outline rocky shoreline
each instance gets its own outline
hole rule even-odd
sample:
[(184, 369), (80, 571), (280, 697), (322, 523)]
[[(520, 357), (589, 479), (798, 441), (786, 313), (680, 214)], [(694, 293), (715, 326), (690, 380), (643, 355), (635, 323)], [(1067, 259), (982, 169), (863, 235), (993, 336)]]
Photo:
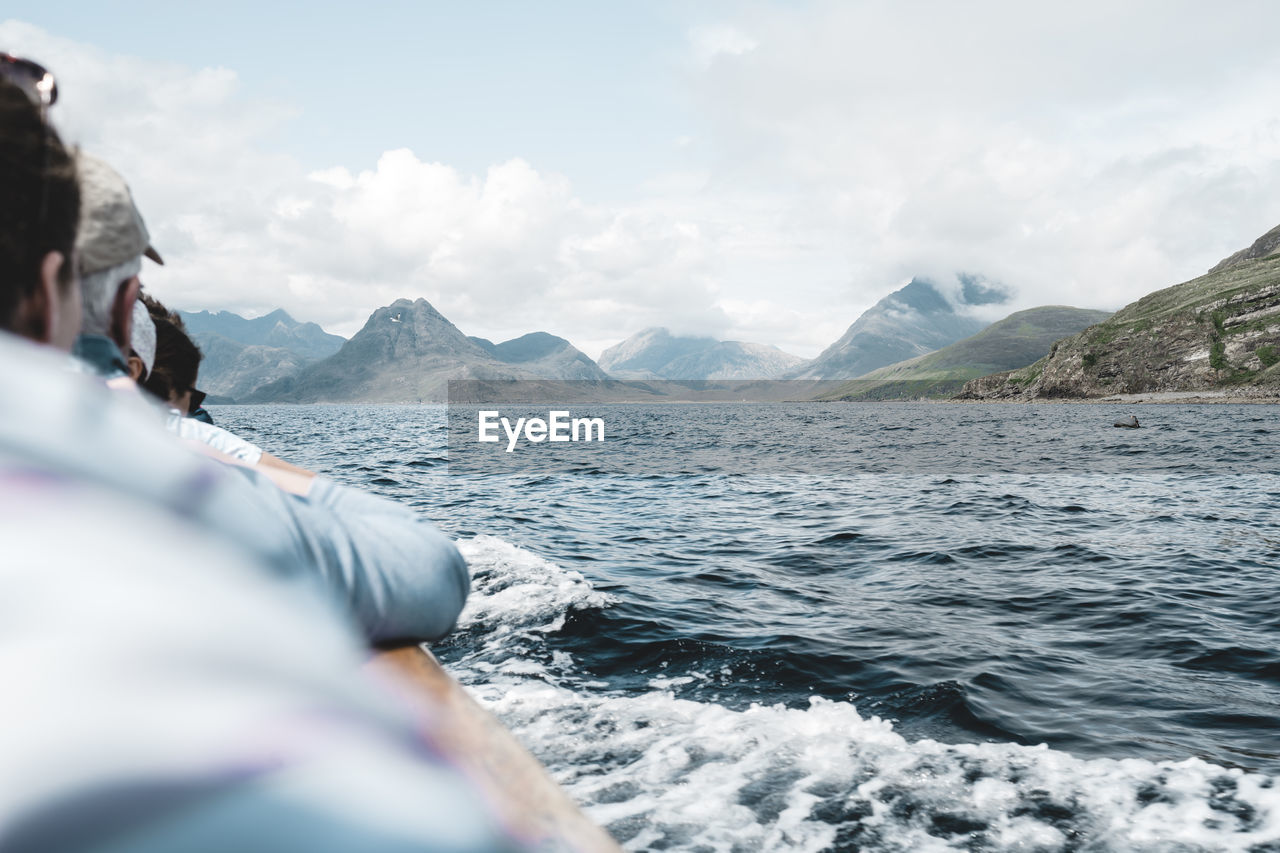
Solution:
[(1210, 389), (1195, 391), (1166, 391), (1117, 394), (1100, 397), (1063, 397), (1020, 399), (1004, 398), (1000, 399), (952, 398), (942, 402), (966, 404), (1122, 404), (1217, 404), (1280, 405), (1280, 391), (1254, 388)]

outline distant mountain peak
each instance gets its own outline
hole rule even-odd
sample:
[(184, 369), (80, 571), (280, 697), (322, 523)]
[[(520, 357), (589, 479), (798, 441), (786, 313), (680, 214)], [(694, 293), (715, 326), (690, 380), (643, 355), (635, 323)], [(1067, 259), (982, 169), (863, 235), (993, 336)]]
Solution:
[(599, 360), (600, 366), (614, 376), (630, 379), (662, 378), (667, 379), (762, 379), (771, 378), (801, 363), (802, 359), (767, 345), (734, 341), (719, 341), (711, 337), (673, 334), (665, 327), (648, 327), (604, 351)]
[(597, 365), (566, 340), (545, 332), (535, 332), (496, 345), (486, 339), (467, 336), (425, 299), (400, 299), (373, 311), (362, 329), (333, 356), (302, 369), (295, 375), (257, 390), (251, 400), (292, 402), (335, 401), (401, 402), (443, 400), (449, 380), (584, 380), (602, 382), (609, 378)]
[(954, 306), (941, 293), (933, 283), (925, 279), (912, 278), (907, 284), (881, 301), (887, 306), (891, 305), (904, 307), (924, 314), (945, 313), (954, 313)]
[(281, 308), (259, 317), (246, 318), (229, 311), (179, 312), (189, 332), (204, 354), (200, 370), (200, 382), (203, 389), (216, 395), (237, 398), (251, 392), (260, 385), (290, 375), (307, 364), (332, 355), (343, 345), (345, 339), (327, 333), (314, 322), (299, 323)]
[(960, 289), (951, 300), (932, 280), (915, 276), (907, 284), (884, 297), (857, 318), (841, 337), (817, 357), (788, 374), (790, 378), (815, 379), (852, 379), (879, 368), (931, 352), (973, 335), (989, 324), (959, 309), (971, 305), (999, 304), (1009, 299), (1009, 294), (1003, 287), (971, 274), (959, 274)]
[(874, 370), (838, 389), (832, 396), (853, 399), (890, 399), (895, 394), (909, 396), (948, 396), (959, 390), (964, 381), (1000, 371), (1021, 368), (1034, 362), (1048, 353), (1055, 342), (1111, 317), (1109, 312), (1054, 305), (1021, 310), (993, 323), (974, 335), (930, 353)]

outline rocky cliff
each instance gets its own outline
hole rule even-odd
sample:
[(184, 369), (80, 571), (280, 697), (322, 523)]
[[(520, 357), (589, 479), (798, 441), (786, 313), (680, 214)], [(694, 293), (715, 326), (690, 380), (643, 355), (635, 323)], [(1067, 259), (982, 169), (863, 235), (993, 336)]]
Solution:
[(1001, 399), (1092, 398), (1124, 393), (1186, 392), (1258, 387), (1273, 388), (1280, 384), (1280, 251), (1280, 229), (1274, 229), (1251, 247), (1225, 260), (1204, 276), (1150, 294), (1120, 310), (1109, 319), (1055, 344), (1049, 355), (1026, 368), (971, 380), (958, 395), (960, 399)]
[(1280, 226), (1277, 226), (1256, 240), (1252, 245), (1233, 254), (1210, 269), (1209, 273), (1217, 273), (1241, 265), (1250, 261), (1264, 258), (1280, 251)]

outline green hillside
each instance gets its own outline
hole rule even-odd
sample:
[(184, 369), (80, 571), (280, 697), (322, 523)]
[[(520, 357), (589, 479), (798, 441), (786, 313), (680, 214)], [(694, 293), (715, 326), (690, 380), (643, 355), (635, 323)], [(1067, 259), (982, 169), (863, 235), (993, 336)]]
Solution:
[(1066, 306), (1044, 306), (1017, 312), (989, 326), (972, 336), (934, 352), (874, 370), (846, 384), (823, 399), (866, 400), (909, 399), (949, 396), (959, 391), (967, 380), (1028, 365), (1045, 355), (1055, 342), (1105, 320), (1111, 316), (1108, 312), (1082, 309)]
[(960, 397), (970, 399), (1089, 398), (1122, 393), (1179, 392), (1248, 387), (1280, 388), (1280, 251), (1264, 255), (1265, 243), (1275, 230), (1259, 240), (1250, 251), (1235, 254), (1204, 276), (1151, 293), (1122, 309), (1106, 321), (1057, 344), (1048, 356), (1020, 370), (979, 378), (967, 384)]

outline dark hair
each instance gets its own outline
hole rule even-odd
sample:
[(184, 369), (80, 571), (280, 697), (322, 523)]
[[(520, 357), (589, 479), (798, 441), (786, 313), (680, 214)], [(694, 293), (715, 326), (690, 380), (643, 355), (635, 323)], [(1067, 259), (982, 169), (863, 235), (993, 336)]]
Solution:
[(19, 87), (0, 79), (0, 307), (0, 327), (12, 331), (18, 306), (38, 289), (41, 265), (48, 252), (59, 252), (66, 258), (59, 275), (59, 285), (66, 288), (74, 282), (73, 256), (80, 211), (80, 191), (74, 161), (54, 129), (42, 120), (39, 109)]
[(191, 339), (180, 316), (149, 295), (145, 294), (142, 298), (156, 326), (156, 352), (153, 367), (142, 387), (166, 403), (172, 396), (194, 389), (202, 356), (200, 349)]

